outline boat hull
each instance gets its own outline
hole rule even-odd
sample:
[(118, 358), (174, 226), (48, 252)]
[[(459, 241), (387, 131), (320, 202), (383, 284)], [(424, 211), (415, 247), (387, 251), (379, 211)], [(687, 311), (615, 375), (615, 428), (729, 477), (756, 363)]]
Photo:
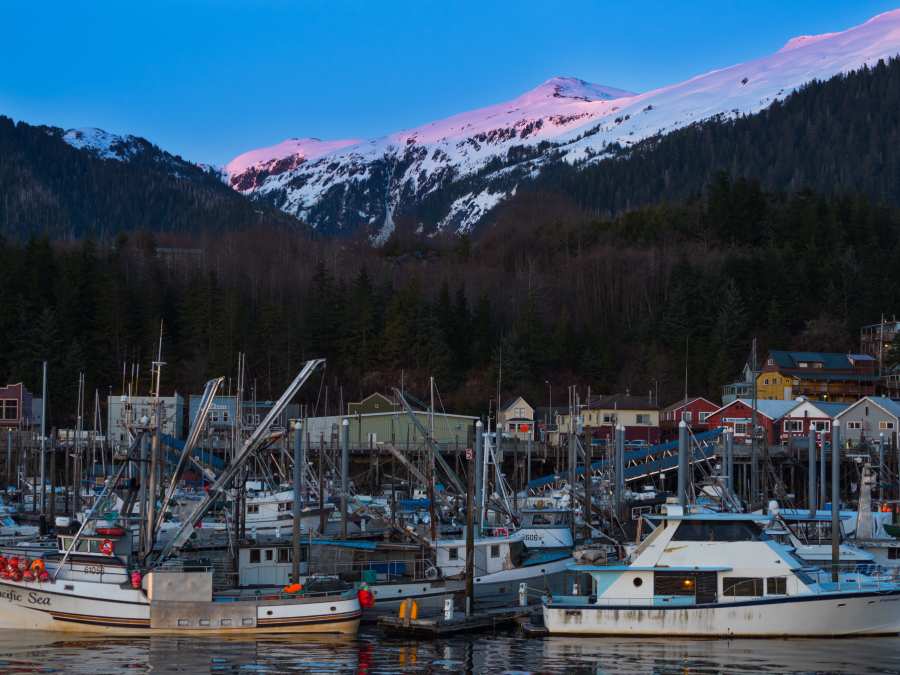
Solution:
[[(47, 584), (41, 585), (1, 582), (0, 587), (0, 628), (75, 633), (96, 633), (110, 635), (191, 634), (262, 634), (275, 633), (356, 635), (362, 613), (357, 599), (345, 597), (312, 602), (285, 603), (276, 601), (182, 602), (151, 603), (127, 597), (141, 595), (139, 591), (132, 593), (125, 592), (120, 598), (91, 597), (86, 584)], [(71, 586), (73, 591), (59, 592), (66, 586)]]
[(876, 635), (891, 635), (900, 633), (900, 591), (845, 594), (831, 594), (797, 598), (661, 608), (652, 607), (545, 604), (543, 608), (544, 623), (551, 634), (570, 635), (733, 637), (826, 637)]

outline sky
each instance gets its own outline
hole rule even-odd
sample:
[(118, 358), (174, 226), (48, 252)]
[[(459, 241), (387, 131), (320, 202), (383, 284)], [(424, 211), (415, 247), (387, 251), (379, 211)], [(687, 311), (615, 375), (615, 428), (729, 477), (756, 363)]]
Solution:
[(185, 159), (222, 165), (239, 153), (294, 137), (369, 138), (412, 127), (462, 111), (514, 98), (553, 76), (569, 76), (634, 91), (645, 91), (715, 69), (769, 54), (797, 35), (843, 30), (900, 5), (900, 0), (812, 0), (566, 1), (418, 0), (155, 0), (75, 2), (0, 0), (0, 114), (28, 122), (65, 127), (95, 127), (142, 136)]

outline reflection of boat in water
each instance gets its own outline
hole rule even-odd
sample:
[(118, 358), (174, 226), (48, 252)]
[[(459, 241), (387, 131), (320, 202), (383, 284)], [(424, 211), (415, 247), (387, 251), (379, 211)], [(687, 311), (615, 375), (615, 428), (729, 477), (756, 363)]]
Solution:
[(688, 513), (676, 504), (668, 504), (657, 529), (638, 546), (625, 565), (599, 566), (585, 565), (577, 567), (592, 576), (592, 594), (579, 596), (554, 596), (543, 603), (544, 622), (551, 634), (676, 635), (769, 637), (895, 634), (900, 632), (900, 586), (893, 581), (856, 572), (840, 572), (836, 580), (819, 568), (805, 567), (787, 547), (771, 540), (757, 523), (758, 514)]

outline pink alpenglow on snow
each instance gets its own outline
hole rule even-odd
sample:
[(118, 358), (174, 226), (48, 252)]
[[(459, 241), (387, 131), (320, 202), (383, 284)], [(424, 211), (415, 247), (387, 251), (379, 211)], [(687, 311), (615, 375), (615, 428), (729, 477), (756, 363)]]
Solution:
[(272, 146), (257, 149), (246, 152), (231, 160), (225, 167), (226, 175), (231, 176), (242, 173), (251, 168), (266, 165), (275, 160), (279, 160), (290, 157), (296, 157), (303, 160), (312, 160), (361, 142), (355, 139), (343, 140), (324, 141), (314, 138), (292, 138)]

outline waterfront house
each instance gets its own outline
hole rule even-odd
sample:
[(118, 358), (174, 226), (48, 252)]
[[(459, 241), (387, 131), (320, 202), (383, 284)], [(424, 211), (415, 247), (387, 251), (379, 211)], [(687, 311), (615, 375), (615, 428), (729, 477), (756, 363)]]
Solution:
[[(706, 418), (710, 429), (721, 428), (726, 428), (731, 430), (734, 436), (735, 443), (750, 443), (752, 439), (751, 431), (752, 427), (753, 405), (751, 400), (745, 399), (738, 399), (716, 410)], [(763, 429), (768, 445), (775, 445), (780, 441), (781, 431), (779, 423), (799, 402), (795, 401), (757, 400), (757, 425)]]
[(32, 395), (22, 382), (0, 387), (0, 429), (7, 430), (24, 430), (31, 427), (33, 421), (31, 416), (32, 408)]
[(842, 441), (852, 446), (879, 441), (880, 434), (884, 434), (885, 441), (895, 447), (897, 442), (897, 432), (900, 427), (900, 403), (884, 397), (876, 396), (868, 396), (854, 403), (838, 414), (836, 418), (841, 424)]
[(504, 402), (501, 406), (498, 414), (499, 422), (505, 434), (519, 440), (533, 440), (535, 423), (534, 408), (522, 397), (520, 396)]
[(757, 398), (761, 400), (792, 400), (801, 396), (807, 399), (851, 403), (865, 396), (874, 395), (878, 381), (877, 362), (871, 355), (821, 352), (801, 352), (773, 350), (768, 355), (762, 369), (757, 377)]

